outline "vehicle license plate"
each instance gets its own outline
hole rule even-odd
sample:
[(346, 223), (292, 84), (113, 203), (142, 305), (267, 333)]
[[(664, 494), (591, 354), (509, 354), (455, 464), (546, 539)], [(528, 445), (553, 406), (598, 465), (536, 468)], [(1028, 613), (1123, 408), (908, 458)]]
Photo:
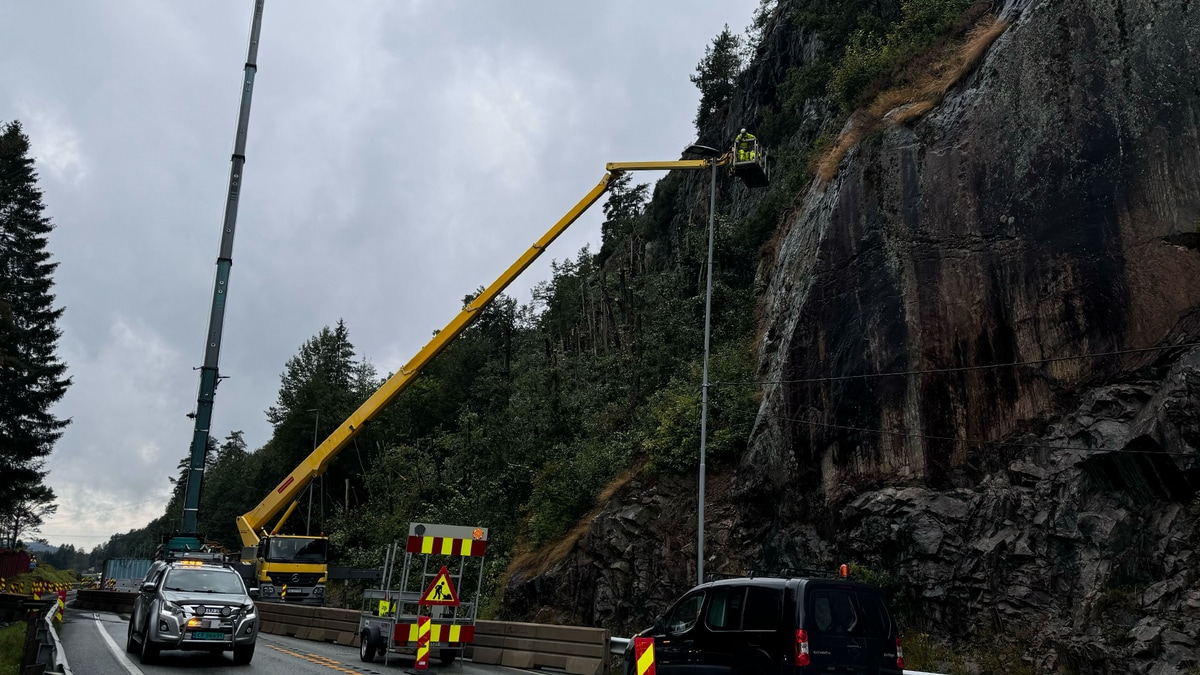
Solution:
[(193, 639), (206, 640), (222, 640), (225, 638), (225, 634), (221, 632), (211, 632), (199, 631), (192, 634)]

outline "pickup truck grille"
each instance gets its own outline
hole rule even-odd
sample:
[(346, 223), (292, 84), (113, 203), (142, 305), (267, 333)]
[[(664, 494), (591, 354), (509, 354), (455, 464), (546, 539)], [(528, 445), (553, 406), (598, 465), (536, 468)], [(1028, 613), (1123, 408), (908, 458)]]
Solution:
[(208, 605), (190, 605), (185, 605), (185, 610), (193, 616), (203, 620), (203, 626), (189, 630), (221, 630), (225, 632), (231, 632), (241, 613), (241, 609), (236, 607), (228, 607)]
[(317, 585), (321, 577), (321, 573), (301, 573), (281, 572), (267, 574), (273, 585), (280, 586), (287, 585), (290, 587), (311, 587)]

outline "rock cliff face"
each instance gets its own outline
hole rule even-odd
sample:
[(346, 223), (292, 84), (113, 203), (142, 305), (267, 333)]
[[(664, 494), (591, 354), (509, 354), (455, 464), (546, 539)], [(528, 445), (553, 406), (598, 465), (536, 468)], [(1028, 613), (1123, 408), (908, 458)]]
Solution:
[[(1035, 672), (1180, 673), (1200, 666), (1200, 501), (1200, 329), (1200, 6), (1189, 0), (1011, 0), (996, 9), (1010, 24), (977, 69), (931, 113), (912, 125), (886, 127), (851, 149), (831, 183), (813, 182), (781, 221), (777, 254), (763, 266), (760, 379), (767, 383), (749, 452), (710, 501), (711, 569), (819, 567), (850, 559), (882, 573), (911, 628), (966, 641), (999, 638), (1015, 646)], [(668, 503), (695, 504), (690, 481), (628, 487), (609, 504), (567, 560), (534, 580), (514, 578), (506, 602), (515, 615), (554, 605), (565, 619), (625, 629), (647, 622), (695, 575), (689, 534), (695, 515), (665, 508)], [(820, 42), (802, 28), (778, 28), (746, 77), (729, 126), (756, 121), (751, 113), (774, 95), (784, 70), (813, 59)], [(830, 117), (813, 108), (800, 139), (779, 139), (780, 144), (805, 143)]]

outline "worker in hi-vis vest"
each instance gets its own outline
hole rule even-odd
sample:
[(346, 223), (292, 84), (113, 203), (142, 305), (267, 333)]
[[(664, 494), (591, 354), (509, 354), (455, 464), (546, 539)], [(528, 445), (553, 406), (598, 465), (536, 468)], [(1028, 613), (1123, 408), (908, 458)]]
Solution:
[(756, 159), (755, 147), (756, 137), (743, 127), (735, 140), (735, 146), (738, 156), (738, 162), (753, 161)]

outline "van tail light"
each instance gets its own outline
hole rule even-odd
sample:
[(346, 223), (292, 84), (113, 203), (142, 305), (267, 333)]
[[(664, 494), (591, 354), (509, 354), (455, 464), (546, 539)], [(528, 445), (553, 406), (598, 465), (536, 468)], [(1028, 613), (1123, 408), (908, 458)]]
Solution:
[(905, 662), (903, 656), (903, 651), (900, 638), (898, 635), (895, 641), (896, 651), (896, 666), (901, 670), (905, 670)]
[(806, 630), (800, 629), (796, 631), (795, 660), (795, 666), (808, 666), (811, 662), (809, 640)]

